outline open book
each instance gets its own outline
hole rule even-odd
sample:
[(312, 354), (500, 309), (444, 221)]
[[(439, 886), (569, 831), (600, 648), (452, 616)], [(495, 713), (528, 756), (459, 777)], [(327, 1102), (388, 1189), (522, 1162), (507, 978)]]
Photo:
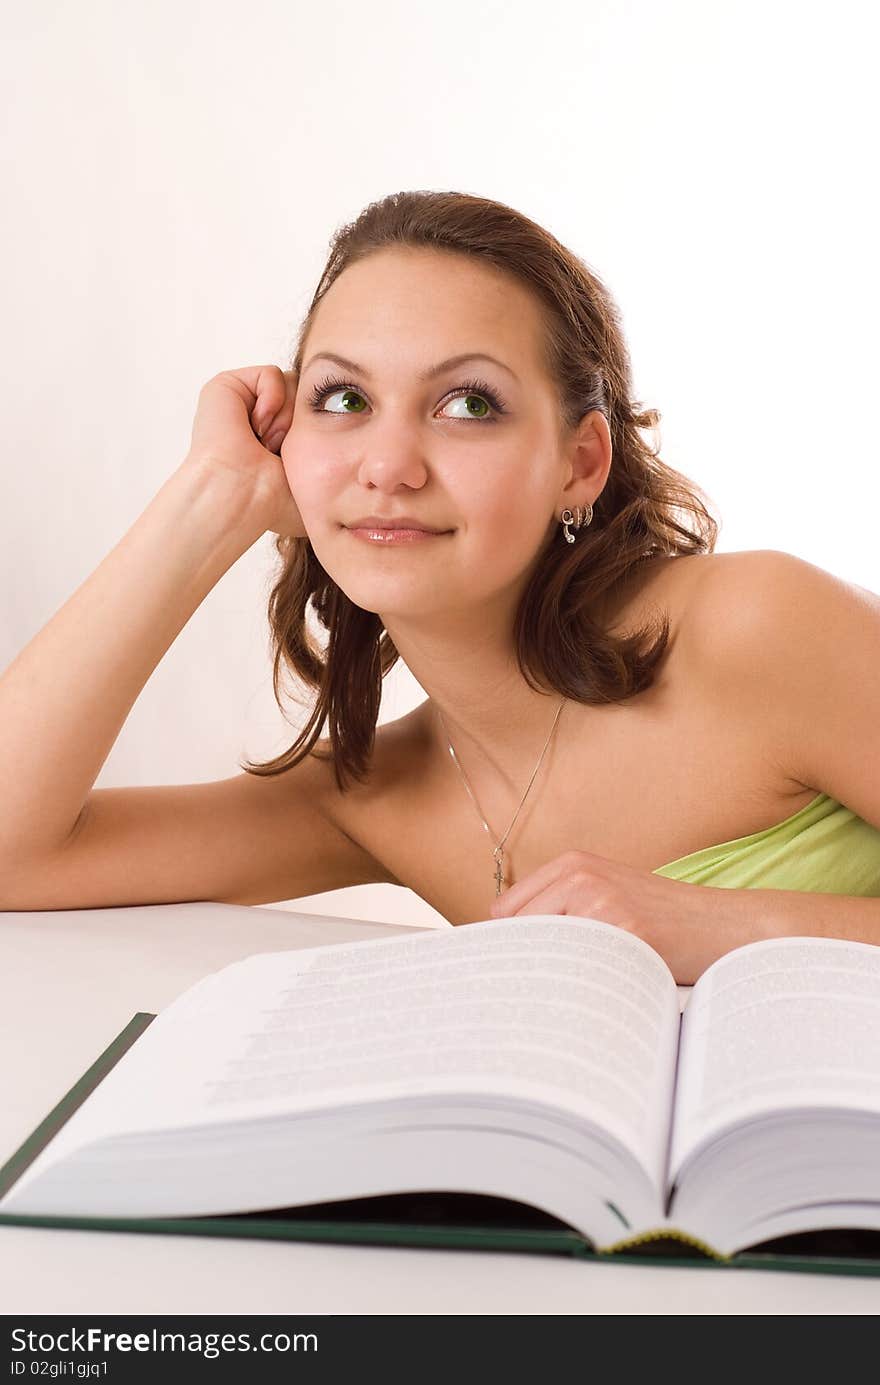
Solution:
[(155, 1016), (144, 1014), (88, 1092), (42, 1141), (34, 1136), (0, 1172), (0, 1222), (38, 1218), (132, 1225), (131, 1219), (232, 1218), (246, 1214), (305, 1219), (300, 1237), (311, 1240), (307, 1211), (343, 1201), (422, 1193), (508, 1200), (565, 1232), (586, 1253), (620, 1253), (659, 1239), (720, 1260), (797, 1232), (880, 1231), (880, 947), (807, 936), (749, 944), (717, 960), (695, 984), (683, 1015), (673, 975), (653, 948), (620, 928), (590, 919), (543, 915), (485, 921), (459, 928), (255, 955), (208, 975)]

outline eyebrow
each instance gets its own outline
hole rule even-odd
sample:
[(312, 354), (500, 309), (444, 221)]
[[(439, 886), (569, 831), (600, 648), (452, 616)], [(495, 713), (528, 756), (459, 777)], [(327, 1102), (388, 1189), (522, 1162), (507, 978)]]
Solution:
[[(519, 383), (519, 379), (513, 370), (502, 361), (486, 353), (480, 352), (466, 352), (448, 358), (425, 370), (418, 372), (416, 377), (419, 382), (426, 382), (449, 369), (471, 360), (486, 360), (505, 370)], [(370, 372), (343, 356), (330, 352), (321, 352), (315, 354), (303, 368), (303, 372), (316, 361), (323, 360), (331, 361), (343, 368), (359, 375), (366, 379), (371, 379)]]

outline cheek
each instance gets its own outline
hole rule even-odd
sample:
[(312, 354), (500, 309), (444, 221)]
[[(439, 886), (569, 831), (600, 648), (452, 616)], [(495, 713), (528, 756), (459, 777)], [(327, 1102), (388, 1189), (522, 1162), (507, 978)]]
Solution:
[(528, 477), (521, 476), (517, 482), (499, 483), (485, 488), (473, 512), (475, 520), (485, 537), (486, 543), (500, 550), (507, 550), (511, 556), (538, 545), (546, 532), (550, 502), (541, 488), (531, 483)]
[(288, 484), (297, 504), (303, 511), (317, 514), (338, 500), (341, 468), (322, 456), (317, 455), (313, 447), (299, 443), (288, 434), (288, 441), (281, 451), (281, 460)]

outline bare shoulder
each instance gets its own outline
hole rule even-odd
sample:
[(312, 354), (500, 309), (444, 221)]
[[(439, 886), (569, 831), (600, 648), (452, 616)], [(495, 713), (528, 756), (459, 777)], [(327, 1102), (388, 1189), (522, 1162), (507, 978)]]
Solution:
[(739, 668), (745, 672), (783, 657), (819, 624), (828, 622), (845, 607), (879, 606), (880, 597), (788, 552), (764, 549), (710, 555), (698, 582), (693, 585), (688, 616), (705, 651), (711, 654), (715, 663), (729, 673)]
[[(783, 550), (756, 550), (718, 555), (704, 570), (704, 579), (695, 587), (689, 609), (689, 636), (702, 691), (731, 713), (750, 719), (756, 736), (777, 747), (777, 762), (792, 782), (828, 792), (844, 801), (859, 802), (869, 815), (880, 813), (880, 799), (868, 795), (858, 780), (858, 759), (874, 765), (876, 757), (865, 749), (878, 741), (871, 727), (880, 724), (877, 674), (880, 652), (880, 596)], [(851, 746), (851, 763), (842, 770), (840, 763)]]
[[(398, 811), (401, 794), (418, 778), (419, 759), (425, 739), (425, 702), (395, 720), (377, 726), (370, 771), (364, 782), (351, 781), (345, 791), (341, 791), (336, 781), (329, 736), (319, 739), (313, 749), (317, 788), (324, 813), (351, 841), (367, 854), (367, 839), (381, 841), (387, 836), (382, 824), (390, 824)], [(397, 885), (402, 883), (372, 851), (371, 855), (377, 872), (376, 880)]]
[(875, 772), (880, 752), (880, 595), (786, 552), (765, 551), (724, 556), (740, 560), (719, 571), (714, 594), (707, 587), (699, 623), (705, 647), (715, 655), (717, 686), (725, 685), (728, 704), (734, 696), (749, 709), (756, 727), (773, 727), (780, 758), (792, 780), (832, 796), (880, 829), (880, 783)]
[(754, 672), (756, 652), (767, 655), (776, 633), (780, 611), (792, 584), (796, 586), (802, 561), (780, 550), (746, 550), (734, 552), (706, 555), (688, 589), (687, 616), (687, 644), (694, 657), (692, 666), (713, 683), (726, 687), (733, 676), (739, 673), (746, 676)]

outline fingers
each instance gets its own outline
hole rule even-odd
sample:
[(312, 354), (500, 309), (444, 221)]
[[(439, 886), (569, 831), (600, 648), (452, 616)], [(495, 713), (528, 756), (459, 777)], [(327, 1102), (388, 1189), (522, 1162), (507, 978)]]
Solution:
[(254, 430), (261, 439), (267, 436), (270, 431), (275, 418), (284, 403), (286, 395), (286, 387), (283, 375), (279, 367), (271, 365), (260, 367), (254, 386), (255, 402), (251, 415), (251, 424)]
[(279, 372), (282, 384), (282, 397), (276, 410), (268, 419), (262, 433), (264, 444), (270, 451), (277, 452), (292, 424), (298, 377), (294, 371)]
[(293, 417), (298, 377), (295, 371), (282, 372), (277, 366), (265, 367), (260, 377), (258, 398), (252, 418), (253, 427), (270, 451), (276, 451), (290, 427)]
[(273, 451), (277, 451), (292, 423), (298, 376), (292, 369), (286, 372), (276, 365), (244, 366), (234, 370), (219, 372), (221, 376), (236, 389), (245, 404), (253, 432)]
[(288, 430), (284, 428), (279, 428), (273, 427), (272, 431), (262, 440), (264, 448), (268, 451), (276, 455), (280, 453), (280, 449), (286, 436)]

